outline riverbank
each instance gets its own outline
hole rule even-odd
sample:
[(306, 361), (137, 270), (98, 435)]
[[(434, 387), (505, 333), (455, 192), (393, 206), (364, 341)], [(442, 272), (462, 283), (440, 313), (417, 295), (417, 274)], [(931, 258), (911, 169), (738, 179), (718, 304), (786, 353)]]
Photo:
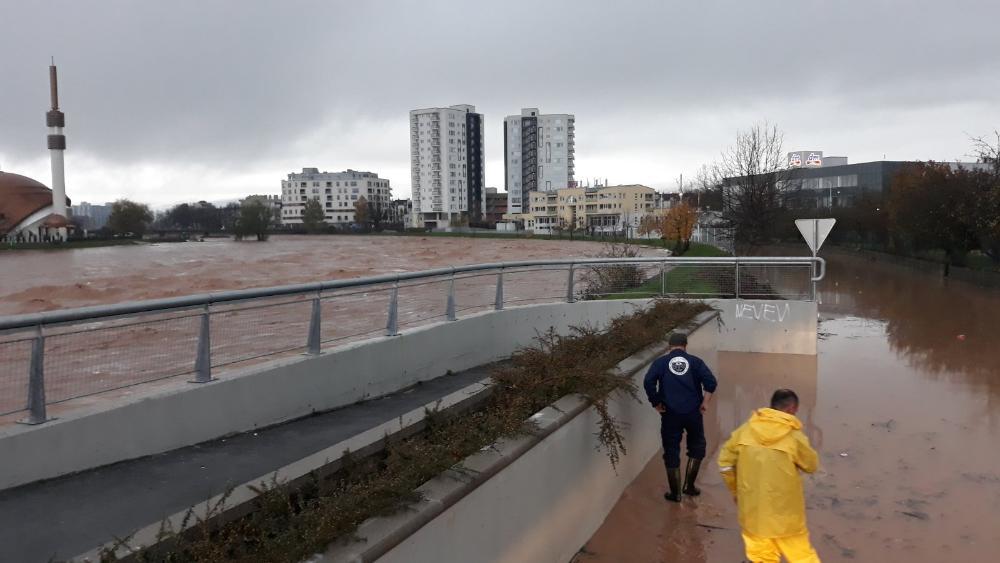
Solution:
[(0, 245), (0, 252), (35, 251), (41, 251), (54, 252), (77, 249), (106, 247), (117, 246), (129, 246), (143, 244), (142, 241), (134, 239), (108, 239), (106, 240), (74, 240), (58, 243), (28, 243), (8, 244)]
[(899, 265), (911, 268), (986, 287), (1000, 287), (1000, 271), (991, 269), (987, 267), (974, 268), (952, 265), (942, 261), (894, 254), (872, 250), (835, 245), (828, 250), (864, 257), (872, 260)]

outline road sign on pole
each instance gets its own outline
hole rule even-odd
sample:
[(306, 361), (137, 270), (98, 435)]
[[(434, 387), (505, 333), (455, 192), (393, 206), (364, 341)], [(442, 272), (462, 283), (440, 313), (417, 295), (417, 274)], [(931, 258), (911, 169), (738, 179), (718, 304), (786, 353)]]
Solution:
[(815, 256), (831, 231), (836, 221), (835, 219), (830, 218), (828, 219), (798, 219), (794, 221), (796, 225), (813, 254)]
[[(812, 253), (815, 258), (817, 255), (818, 251), (834, 226), (836, 220), (832, 218), (825, 219), (799, 219), (795, 220), (795, 224), (804, 238)], [(818, 299), (816, 282), (812, 282), (812, 293), (814, 301)], [(813, 263), (813, 275), (815, 276), (816, 263)]]

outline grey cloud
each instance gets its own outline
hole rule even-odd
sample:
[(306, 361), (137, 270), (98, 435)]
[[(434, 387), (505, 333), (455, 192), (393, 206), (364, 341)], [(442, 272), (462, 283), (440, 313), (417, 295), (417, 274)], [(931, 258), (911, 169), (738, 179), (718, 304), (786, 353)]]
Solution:
[[(908, 130), (901, 121), (941, 115), (940, 106), (969, 107), (985, 131), (1000, 124), (1000, 111), (992, 101), (1000, 83), (995, 58), (1000, 42), (994, 28), (1000, 12), (997, 3), (860, 0), (835, 2), (456, 2), (155, 2), (65, 0), (61, 2), (7, 2), (0, 39), (0, 155), (22, 162), (44, 153), (44, 113), (47, 101), (46, 67), (49, 54), (57, 56), (70, 148), (112, 167), (149, 161), (164, 166), (259, 170), (263, 190), (267, 168), (293, 162), (329, 168), (370, 166), (405, 171), (392, 183), (407, 186), (406, 111), (419, 107), (471, 102), (487, 115), (488, 183), (499, 184), (503, 172), (495, 166), (502, 141), (501, 117), (528, 106), (577, 114), (580, 175), (627, 176), (636, 171), (614, 169), (614, 154), (697, 154), (710, 161), (735, 131), (757, 117), (808, 129), (788, 132), (822, 148), (826, 139), (844, 139), (841, 123), (883, 123), (888, 140)], [(936, 132), (955, 123), (927, 122), (928, 137), (916, 152), (961, 154), (965, 146), (941, 145)], [(689, 166), (688, 157), (653, 174), (665, 178)], [(792, 112), (811, 106), (825, 115), (812, 121)], [(588, 170), (588, 157), (612, 170)], [(274, 169), (271, 186), (288, 169)], [(898, 142), (913, 147), (909, 133)]]

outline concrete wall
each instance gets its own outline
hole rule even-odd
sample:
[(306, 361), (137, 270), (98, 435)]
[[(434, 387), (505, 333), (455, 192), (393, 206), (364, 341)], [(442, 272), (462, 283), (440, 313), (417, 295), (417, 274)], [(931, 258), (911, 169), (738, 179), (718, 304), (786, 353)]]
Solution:
[[(379, 563), (410, 563), (418, 560), (448, 563), (511, 562), (565, 563), (569, 561), (599, 527), (626, 487), (660, 449), (659, 418), (646, 402), (621, 397), (612, 404), (612, 412), (630, 425), (626, 429), (628, 451), (614, 471), (603, 451), (597, 449), (595, 430), (599, 418), (593, 408), (585, 409), (504, 468), (378, 559)], [(691, 334), (689, 351), (702, 356), (712, 364), (718, 334), (713, 320)], [(368, 557), (344, 550), (334, 550), (310, 561), (370, 561)], [(568, 397), (559, 402), (551, 417), (570, 410), (573, 397)], [(633, 377), (641, 385), (645, 365), (657, 356), (648, 354)], [(547, 411), (536, 416), (540, 426), (545, 427)], [(618, 369), (626, 369), (626, 360)]]
[(226, 373), (213, 383), (187, 386), (123, 403), (111, 409), (81, 410), (36, 427), (19, 426), (0, 430), (0, 489), (165, 451), (347, 405), (400, 390), (415, 383), (443, 375), (448, 370), (459, 371), (509, 356), (513, 351), (531, 343), (537, 332), (552, 327), (565, 334), (570, 326), (588, 324), (602, 326), (611, 319), (645, 304), (645, 300), (631, 301), (599, 301), (535, 305), (477, 314), (452, 322), (439, 323), (406, 331), (398, 337), (382, 337), (328, 351), (319, 356), (287, 358), (243, 371)]
[(796, 354), (817, 355), (817, 304), (813, 302), (778, 300), (740, 300), (712, 300), (711, 305), (720, 311), (718, 351)]

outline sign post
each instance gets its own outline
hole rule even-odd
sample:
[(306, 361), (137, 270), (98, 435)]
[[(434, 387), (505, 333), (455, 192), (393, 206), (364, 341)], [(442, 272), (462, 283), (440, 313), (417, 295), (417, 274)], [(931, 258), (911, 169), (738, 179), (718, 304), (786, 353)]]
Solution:
[[(824, 219), (796, 219), (795, 223), (810, 249), (814, 258), (816, 257), (820, 248), (831, 231), (836, 221), (832, 218)], [(817, 300), (816, 282), (812, 282), (812, 288), (813, 298)], [(816, 275), (815, 270), (816, 266), (814, 261), (813, 266), (812, 278)]]

